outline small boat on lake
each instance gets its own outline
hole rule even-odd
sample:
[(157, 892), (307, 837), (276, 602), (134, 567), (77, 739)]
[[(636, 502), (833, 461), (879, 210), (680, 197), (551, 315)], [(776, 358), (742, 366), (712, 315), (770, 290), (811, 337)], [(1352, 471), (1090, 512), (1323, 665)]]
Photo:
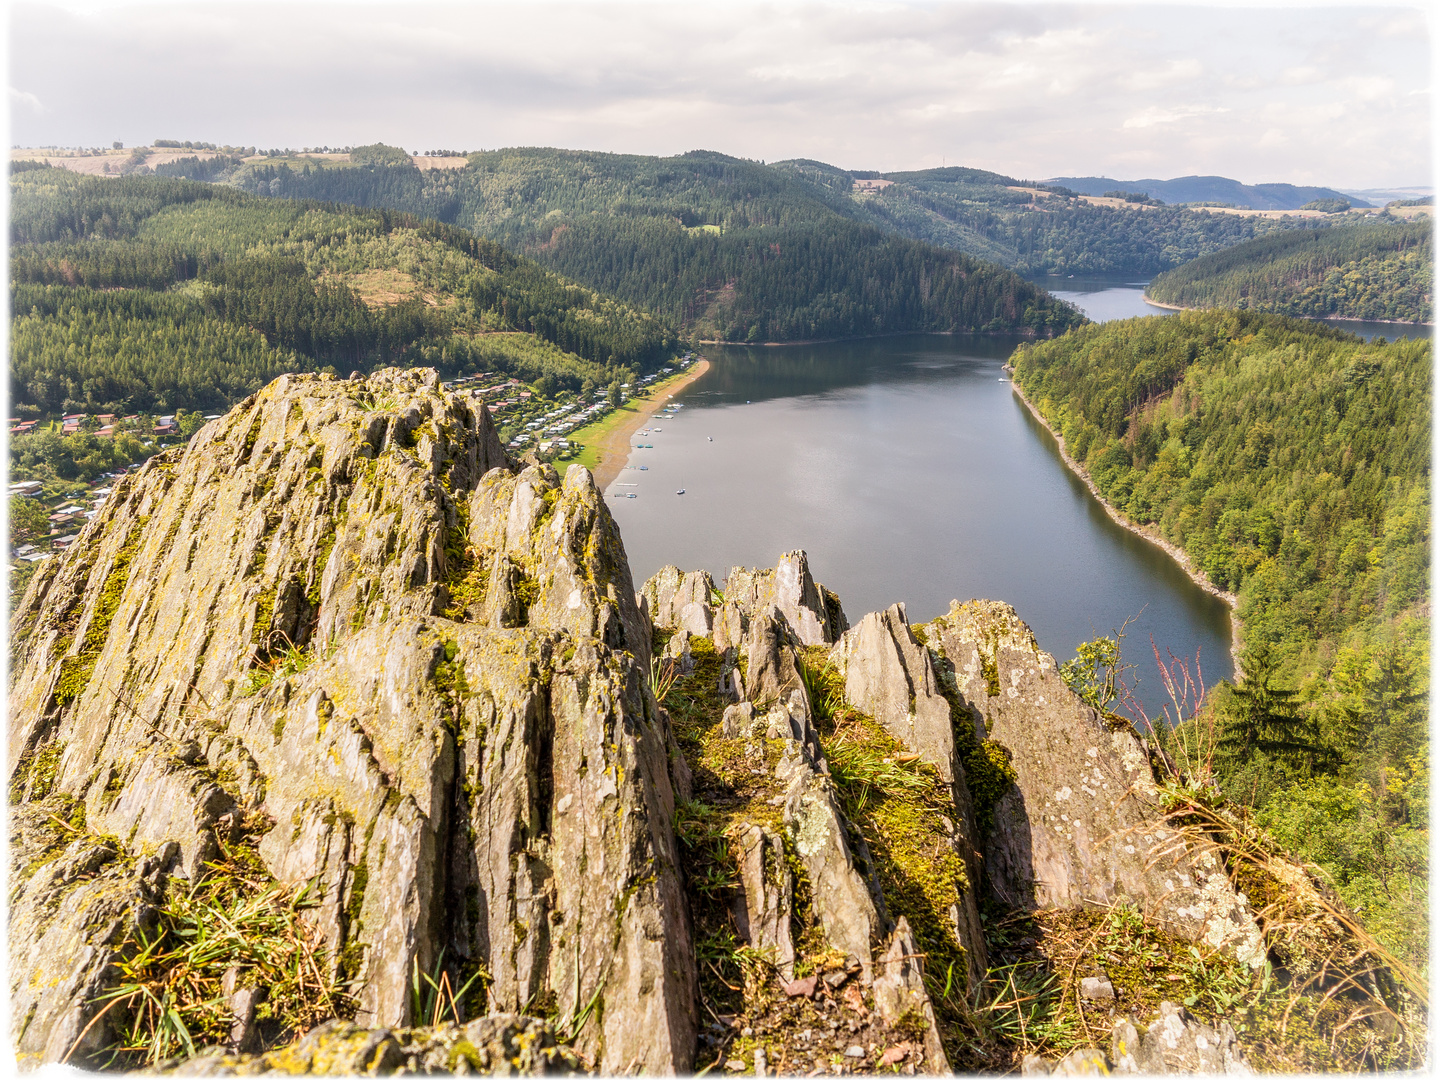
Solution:
[(682, 488), (677, 490), (676, 495), (684, 495), (686, 489)]

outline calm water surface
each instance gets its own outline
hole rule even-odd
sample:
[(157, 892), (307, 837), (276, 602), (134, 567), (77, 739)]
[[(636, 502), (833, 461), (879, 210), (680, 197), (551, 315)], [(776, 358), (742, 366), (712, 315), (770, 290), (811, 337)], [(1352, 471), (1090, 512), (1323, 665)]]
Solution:
[[(1148, 281), (1137, 281), (1115, 276), (1065, 278), (1051, 277), (1037, 278), (1036, 282), (1059, 298), (1075, 304), (1089, 318), (1098, 322), (1149, 315), (1175, 315), (1176, 311), (1151, 304), (1144, 299), (1143, 290)], [(1326, 320), (1327, 324), (1357, 335), (1369, 342), (1383, 336), (1388, 342), (1405, 338), (1417, 340), (1433, 335), (1432, 327), (1358, 320)]]
[(840, 594), (850, 619), (903, 600), (913, 622), (943, 614), (951, 599), (990, 598), (1013, 603), (1047, 650), (1066, 660), (1079, 642), (1116, 629), (1130, 616), (1125, 659), (1140, 666), (1141, 696), (1153, 713), (1161, 700), (1150, 643), (1193, 658), (1198, 648), (1207, 682), (1230, 676), (1228, 608), (1193, 585), (1162, 551), (1114, 524), (1062, 462), (1052, 439), (1015, 398), (1001, 368), (1015, 341), (992, 338), (909, 336), (864, 341), (776, 348), (708, 347), (712, 371), (675, 399), (687, 407), (634, 439), (629, 465), (606, 492), (639, 583), (667, 563), (709, 570), (719, 581), (733, 565), (772, 566), (786, 549), (805, 548), (815, 577)]

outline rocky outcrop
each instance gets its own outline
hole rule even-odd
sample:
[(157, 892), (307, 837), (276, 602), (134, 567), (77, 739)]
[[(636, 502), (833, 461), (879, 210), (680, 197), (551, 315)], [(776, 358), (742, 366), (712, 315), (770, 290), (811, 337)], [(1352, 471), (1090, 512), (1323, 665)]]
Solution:
[(759, 705), (766, 705), (785, 698), (795, 691), (805, 693), (794, 650), (795, 643), (789, 625), (777, 608), (768, 613), (757, 613), (751, 620), (743, 653), (748, 663), (742, 688), (746, 699)]
[(906, 1016), (917, 1017), (926, 1022), (922, 1039), (924, 1062), (927, 1070), (936, 1073), (949, 1073), (950, 1067), (940, 1037), (932, 1004), (923, 984), (921, 964), (923, 956), (913, 937), (908, 923), (903, 917), (898, 920), (889, 945), (876, 961), (877, 972), (873, 987), (876, 1011), (887, 1023), (896, 1024)]
[(713, 618), (713, 600), (717, 593), (714, 582), (708, 572), (702, 570), (683, 573), (675, 566), (665, 566), (645, 583), (639, 598), (642, 607), (655, 626), (670, 629), (683, 629), (692, 634), (709, 637), (711, 633)]
[(1116, 1023), (1111, 1039), (1110, 1056), (1115, 1072), (1153, 1075), (1165, 1073), (1214, 1073), (1251, 1074), (1238, 1045), (1236, 1033), (1228, 1021), (1221, 1021), (1218, 1030), (1202, 1023), (1181, 1006), (1165, 1001), (1160, 1004), (1158, 1017), (1141, 1034), (1127, 1017)]
[(780, 624), (795, 643), (804, 646), (832, 644), (849, 628), (838, 597), (812, 579), (805, 551), (786, 552), (774, 569), (733, 568), (725, 581), (723, 596), (706, 570), (684, 572), (673, 566), (665, 566), (646, 582), (636, 600), (659, 630), (683, 629), (692, 634), (712, 638), (718, 650), (744, 647), (755, 620), (768, 617)]
[[(10, 840), (15, 869), (10, 878), (9, 964), (12, 980), (12, 1047), (21, 1064), (86, 1059), (107, 1043), (107, 1032), (89, 1024), (95, 1010), (88, 1005), (113, 983), (113, 964), (130, 935), (153, 930), (164, 891), (157, 857), (135, 861), (114, 839), (87, 834), (35, 808), (23, 805), (11, 808)], [(173, 844), (161, 857), (174, 858)]]
[(1146, 745), (1127, 722), (1105, 720), (1064, 685), (1053, 657), (1040, 650), (1031, 631), (1008, 604), (973, 600), (964, 606), (954, 602), (947, 614), (924, 627), (929, 641), (953, 668), (960, 704), (968, 710), (979, 737), (990, 736), (1009, 751), (1017, 779), (995, 806), (995, 824), (985, 847), (986, 882), (999, 901), (1007, 906), (1078, 907), (1130, 899), (1172, 933), (1219, 948), (1256, 967), (1265, 962), (1264, 942), (1244, 898), (1235, 891), (1217, 854), (1167, 825), (1156, 803), (1154, 775)]
[[(1008, 906), (1138, 903), (1164, 926), (1258, 964), (1264, 943), (1215, 856), (1164, 824), (1144, 743), (1082, 705), (1009, 607), (973, 601), (915, 632), (899, 604), (849, 627), (837, 597), (812, 580), (803, 551), (787, 553), (774, 570), (732, 569), (721, 596), (708, 573), (665, 568), (636, 593), (619, 534), (587, 470), (509, 463), (484, 409), (442, 392), (433, 372), (384, 371), (364, 380), (287, 375), (122, 482), (70, 552), (40, 568), (14, 617), (9, 722), (17, 863), (11, 890), (12, 1037), (27, 1061), (95, 1062), (125, 1011), (103, 1012), (121, 958), (160, 923), (165, 898), (242, 842), (275, 883), (305, 890), (317, 974), (346, 988), (340, 1016), (284, 1050), (260, 1046), (263, 988), (229, 970), (216, 995), (233, 1017), (228, 1044), (184, 1066), (199, 1072), (438, 1070), (676, 1072), (693, 1067), (699, 999), (684, 866), (673, 828), (677, 803), (708, 790), (713, 804), (687, 808), (688, 823), (716, 819), (725, 872), (705, 883), (721, 921), (776, 965), (786, 1016), (833, 1033), (807, 1043), (805, 1061), (839, 1044), (853, 1067), (947, 1068), (935, 1006), (925, 990), (916, 933), (977, 987), (986, 963), (976, 901), (981, 881)], [(1010, 753), (1017, 780), (999, 799), (981, 860), (966, 766), (987, 734)], [(450, 1004), (457, 1023), (417, 1032), (416, 980), (432, 972), (477, 990)], [(877, 818), (867, 785), (902, 768), (923, 782), (924, 798), (875, 789), (899, 818)], [(705, 683), (667, 714), (649, 681), (704, 671)], [(1204, 1033), (1162, 1025), (1165, 1053), (1203, 1049)], [(655, 629), (668, 632), (661, 664), (650, 665)]]
[(734, 567), (724, 584), (724, 599), (738, 608), (746, 624), (758, 615), (767, 614), (776, 609), (797, 640), (805, 646), (831, 644), (849, 627), (837, 596), (812, 580), (804, 551), (791, 551), (782, 556), (774, 571)]
[(791, 921), (794, 909), (794, 881), (787, 862), (784, 839), (779, 833), (758, 824), (747, 824), (742, 827), (735, 839), (738, 850), (737, 861), (740, 879), (740, 893), (735, 905), (735, 923), (742, 940), (771, 957), (779, 976), (787, 982), (793, 979), (795, 951), (791, 933)]
[[(889, 924), (867, 846), (842, 815), (803, 691), (797, 689), (762, 713), (749, 701), (727, 709), (722, 724), (727, 737), (752, 746), (758, 757), (777, 756), (770, 779), (775, 793), (766, 802), (782, 807), (780, 817), (799, 870), (805, 874), (813, 912), (829, 945), (860, 966), (868, 983), (874, 946)], [(777, 962), (788, 963), (793, 954), (788, 928), (779, 926), (781, 908), (793, 901), (795, 872), (781, 847), (767, 846), (780, 838), (763, 827), (745, 826), (738, 835), (746, 940), (753, 948), (776, 949)]]
[(961, 774), (956, 761), (950, 706), (941, 693), (931, 657), (911, 632), (903, 603), (893, 605), (884, 611), (867, 614), (856, 626), (844, 634), (830, 656), (845, 679), (845, 696), (851, 704), (879, 721), (891, 735), (937, 769), (947, 784)]
[(1218, 1030), (1199, 1021), (1181, 1006), (1165, 1000), (1159, 1007), (1159, 1017), (1141, 1031), (1131, 1017), (1121, 1017), (1114, 1025), (1107, 1054), (1098, 1048), (1078, 1048), (1056, 1062), (1050, 1062), (1033, 1055), (1026, 1057), (1021, 1073), (1028, 1076), (1104, 1076), (1114, 1074), (1226, 1074), (1253, 1075), (1239, 1048), (1236, 1034), (1228, 1021), (1222, 1021)]
[[(311, 881), (315, 921), (331, 961), (354, 986), (362, 1025), (409, 1024), (412, 971), (479, 963), (490, 972), (489, 1008), (511, 1013), (545, 997), (580, 1029), (574, 1048), (605, 1071), (689, 1069), (695, 1040), (695, 968), (673, 834), (668, 722), (646, 686), (651, 634), (636, 599), (620, 537), (586, 469), (509, 468), (485, 410), (441, 392), (433, 372), (382, 372), (361, 381), (287, 375), (119, 485), (69, 555), (38, 572), (11, 625), (17, 648), (9, 710), (14, 788), (22, 801), (58, 797), (84, 809), (85, 835), (119, 837), (114, 863), (150, 850), (165, 858), (150, 873), (193, 878), (213, 852), (220, 823), (255, 813), (274, 823), (257, 850), (280, 882)], [(48, 877), (11, 910), (60, 966), (97, 975), (43, 986), (17, 1015), (26, 1045), (48, 1060), (98, 1013), (93, 991), (104, 982), (104, 949), (124, 931), (89, 925), (67, 931), (40, 909)], [(120, 901), (106, 927), (141, 910), (140, 899)], [(12, 981), (26, 969), (12, 934)], [(103, 1021), (90, 1029), (97, 1046), (108, 1038)]]
[[(925, 762), (933, 766), (943, 782), (950, 787), (957, 815), (951, 831), (956, 851), (965, 861), (968, 882), (983, 881), (983, 868), (977, 844), (978, 832), (964, 769), (957, 753), (951, 704), (943, 694), (930, 652), (912, 634), (903, 603), (867, 615), (853, 628), (846, 632), (832, 650), (829, 658), (845, 679), (845, 696), (851, 705), (878, 720), (890, 735)], [(966, 951), (969, 985), (979, 987), (987, 967), (986, 948), (974, 887), (964, 890), (958, 910), (951, 914), (956, 934)]]
[(853, 839), (837, 803), (829, 778), (810, 760), (797, 740), (776, 769), (777, 777), (786, 783), (785, 819), (798, 859), (808, 875), (814, 908), (830, 945), (860, 962), (868, 974), (873, 940), (883, 928), (883, 900), (866, 857), (857, 867)]
[(416, 1029), (367, 1029), (343, 1020), (321, 1024), (291, 1046), (261, 1054), (233, 1054), (217, 1050), (201, 1054), (176, 1068), (173, 1076), (315, 1075), (319, 1076), (404, 1075), (578, 1075), (586, 1072), (585, 1062), (568, 1048), (558, 1044), (553, 1024), (535, 1018), (498, 1013), (466, 1023)]

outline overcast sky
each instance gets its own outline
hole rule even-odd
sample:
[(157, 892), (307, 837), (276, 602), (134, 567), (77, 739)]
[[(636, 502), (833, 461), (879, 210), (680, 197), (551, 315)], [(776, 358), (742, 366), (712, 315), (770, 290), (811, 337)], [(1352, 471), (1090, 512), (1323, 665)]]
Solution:
[(1279, 8), (926, 3), (502, 3), (126, 3), (93, 1), (11, 5), (8, 75), (13, 145), (130, 145), (168, 138), (289, 147), (387, 142), (413, 150), (534, 145), (658, 154), (705, 148), (757, 159), (816, 158), (847, 168), (893, 170), (959, 163), (1028, 178), (1099, 174), (1124, 179), (1200, 174), (1357, 188), (1431, 183), (1431, 22), (1426, 5)]

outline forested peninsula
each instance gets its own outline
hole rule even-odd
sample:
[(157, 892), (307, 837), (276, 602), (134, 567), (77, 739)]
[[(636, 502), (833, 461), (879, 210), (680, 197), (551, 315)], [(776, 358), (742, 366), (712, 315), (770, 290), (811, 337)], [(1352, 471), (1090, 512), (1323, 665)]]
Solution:
[(1188, 308), (1218, 307), (1269, 312), (1315, 319), (1329, 318), (1428, 323), (1433, 321), (1433, 247), (1431, 222), (1393, 223), (1364, 222), (1326, 229), (1272, 233), (1205, 256), (1157, 276), (1147, 287), (1146, 296), (1157, 303)]
[(1210, 760), (1228, 797), (1251, 807), (1290, 849), (1328, 869), (1345, 899), (1368, 916), (1391, 947), (1424, 962), (1428, 747), (1426, 711), (1429, 636), (1431, 341), (1369, 344), (1325, 325), (1252, 312), (1212, 311), (1087, 326), (1058, 340), (1019, 348), (1014, 358), (1015, 381), (1081, 464), (1104, 499), (1135, 523), (1157, 528), (1218, 586), (1237, 593), (1244, 634), (1240, 663), (1245, 682), (1221, 689), (1202, 718), (1175, 733), (1175, 752)]

